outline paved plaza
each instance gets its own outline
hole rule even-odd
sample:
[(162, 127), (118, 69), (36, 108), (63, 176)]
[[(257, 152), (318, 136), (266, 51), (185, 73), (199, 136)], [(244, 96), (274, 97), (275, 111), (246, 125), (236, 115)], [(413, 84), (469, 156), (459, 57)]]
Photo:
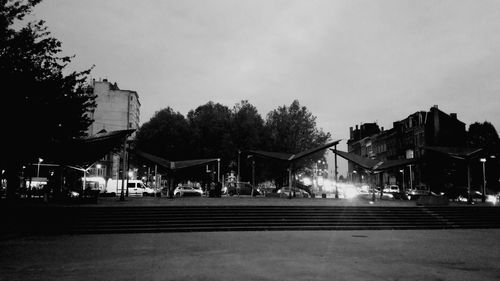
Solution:
[[(5, 236), (0, 239), (0, 280), (500, 280), (500, 229), (457, 229), (453, 230), (412, 230), (326, 231), (257, 231), (115, 234)], [(124, 202), (114, 198), (99, 198), (98, 203), (76, 204), (72, 206), (157, 206), (266, 205), (287, 206), (291, 205), (316, 206), (416, 206), (414, 201), (377, 200), (373, 205), (366, 200), (339, 200), (331, 199), (225, 197), (221, 198), (127, 198)]]
[(0, 280), (500, 280), (500, 229), (489, 230), (475, 229), (476, 230), (362, 231), (209, 232), (138, 234), (36, 236), (16, 238), (0, 241)]

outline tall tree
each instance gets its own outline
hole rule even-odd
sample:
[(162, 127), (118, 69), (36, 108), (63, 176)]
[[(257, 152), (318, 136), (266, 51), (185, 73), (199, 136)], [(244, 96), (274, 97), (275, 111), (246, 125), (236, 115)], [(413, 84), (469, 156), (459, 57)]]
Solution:
[(467, 140), (469, 145), (473, 147), (483, 147), (495, 153), (499, 152), (500, 144), (500, 139), (496, 130), (494, 126), (489, 122), (486, 121), (482, 123), (476, 122), (470, 125), (467, 134)]
[(486, 121), (482, 123), (476, 122), (470, 125), (467, 134), (467, 138), (468, 144), (472, 147), (480, 147), (486, 150), (485, 156), (487, 160), (484, 164), (484, 174), (483, 176), (482, 166), (476, 161), (472, 171), (472, 180), (474, 185), (479, 186), (483, 185), (484, 181), (488, 182), (486, 185), (490, 192), (491, 191), (497, 192), (500, 191), (500, 168), (500, 139), (494, 125)]
[(191, 132), (186, 118), (180, 113), (175, 111), (172, 108), (168, 107), (155, 113), (155, 115), (147, 122), (143, 124), (137, 133), (135, 139), (135, 148), (164, 158), (170, 160), (184, 160), (192, 156), (190, 145), (191, 138)]
[[(240, 181), (251, 181), (252, 172), (251, 171), (252, 168), (246, 160), (245, 155), (240, 152), (251, 149), (261, 150), (263, 146), (265, 136), (264, 133), (264, 121), (258, 112), (257, 108), (251, 104), (245, 99), (233, 107), (232, 132), (233, 141), (238, 151), (234, 152), (233, 164), (231, 168), (240, 173)], [(258, 178), (261, 173), (257, 173)]]
[(324, 144), (331, 138), (330, 133), (326, 133), (321, 129), (317, 129), (316, 118), (305, 106), (301, 106), (298, 100), (294, 100), (290, 106), (284, 105), (270, 112), (267, 116), (265, 126), (268, 134), (269, 142), (269, 149), (276, 151), (291, 153), (295, 153)]
[(225, 171), (233, 159), (235, 148), (231, 135), (231, 111), (228, 107), (218, 103), (208, 102), (208, 103), (190, 111), (187, 116), (193, 136), (192, 149), (199, 158), (221, 158), (221, 163), (224, 171)]
[[(284, 105), (270, 112), (267, 116), (265, 127), (267, 146), (268, 150), (272, 151), (290, 153), (296, 153), (322, 145), (327, 143), (331, 138), (330, 133), (326, 133), (321, 129), (317, 129), (316, 118), (305, 106), (301, 106), (298, 100), (294, 100), (290, 106)], [(266, 168), (260, 170), (265, 171), (264, 178), (274, 178), (277, 184), (283, 183), (286, 177), (283, 164), (281, 163), (269, 163)], [(321, 152), (301, 161), (301, 165), (307, 166), (320, 159), (324, 159), (324, 153)]]
[(263, 137), (264, 121), (258, 112), (257, 108), (248, 102), (247, 100), (244, 100), (237, 104), (233, 108), (232, 131), (234, 143), (239, 149), (258, 149), (262, 145)]
[(17, 29), (13, 27), (17, 22), (21, 23), (24, 18), (40, 0), (17, 1), (13, 0), (0, 0), (0, 75), (5, 92), (6, 106), (15, 110), (4, 110), (0, 112), (0, 117), (4, 124), (5, 131), (9, 134), (4, 138), (5, 144), (1, 149), (1, 166), (6, 169), (8, 176), (8, 196), (12, 196), (19, 185), (18, 169), (24, 164), (34, 162), (36, 158), (58, 152), (52, 149), (57, 145), (82, 136), (92, 121), (86, 114), (95, 108), (94, 96), (86, 86), (86, 78), (90, 71), (74, 72), (67, 75), (63, 73), (66, 67), (71, 61), (71, 57), (61, 55), (61, 42), (52, 36), (42, 21), (31, 22)]

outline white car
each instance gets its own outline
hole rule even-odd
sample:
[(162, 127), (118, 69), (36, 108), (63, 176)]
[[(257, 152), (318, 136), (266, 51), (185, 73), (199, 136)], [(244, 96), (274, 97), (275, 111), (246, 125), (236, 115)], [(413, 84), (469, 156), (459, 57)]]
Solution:
[(199, 188), (188, 186), (178, 186), (174, 191), (174, 195), (175, 197), (194, 196), (201, 196), (203, 195), (203, 191)]

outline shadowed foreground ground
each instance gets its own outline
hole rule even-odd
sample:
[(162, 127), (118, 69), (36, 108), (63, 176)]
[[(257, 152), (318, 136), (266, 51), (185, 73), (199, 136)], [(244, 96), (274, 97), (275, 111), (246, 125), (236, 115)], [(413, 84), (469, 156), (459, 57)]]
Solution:
[(361, 231), (211, 232), (138, 234), (34, 236), (7, 239), (0, 242), (0, 280), (500, 280), (500, 229), (476, 230)]

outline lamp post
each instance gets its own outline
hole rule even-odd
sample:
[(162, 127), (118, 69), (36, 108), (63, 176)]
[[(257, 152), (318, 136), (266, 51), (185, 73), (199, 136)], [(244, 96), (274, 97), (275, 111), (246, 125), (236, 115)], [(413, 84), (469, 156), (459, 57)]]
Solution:
[(486, 158), (480, 158), (480, 162), (482, 163), (483, 179), (482, 202), (484, 203), (486, 200), (486, 187), (485, 189), (486, 184), (485, 171), (485, 166)]
[(404, 169), (401, 169), (400, 171), (402, 174), (402, 191), (405, 192), (405, 182), (404, 173)]
[(217, 174), (217, 179), (219, 183), (220, 181), (220, 159), (217, 159), (217, 169), (218, 167)]
[(236, 181), (239, 182), (240, 182), (240, 160), (241, 150), (238, 150), (238, 163), (237, 170), (238, 168), (237, 175)]
[[(335, 153), (334, 158), (334, 165), (335, 165), (334, 169), (335, 183), (335, 198), (337, 199), (339, 198), (338, 189), (338, 172), (337, 157), (337, 153), (336, 153)], [(334, 145), (334, 150), (337, 151), (337, 145)]]
[(412, 168), (411, 170), (412, 165), (408, 165), (409, 167), (409, 176), (410, 190), (414, 189), (413, 188), (412, 181)]
[(251, 194), (252, 198), (254, 196), (255, 182), (255, 158), (252, 157), (252, 187)]
[(43, 160), (44, 159), (40, 158), (38, 160), (37, 174), (37, 178), (39, 178), (40, 166), (41, 162), (43, 162)]

